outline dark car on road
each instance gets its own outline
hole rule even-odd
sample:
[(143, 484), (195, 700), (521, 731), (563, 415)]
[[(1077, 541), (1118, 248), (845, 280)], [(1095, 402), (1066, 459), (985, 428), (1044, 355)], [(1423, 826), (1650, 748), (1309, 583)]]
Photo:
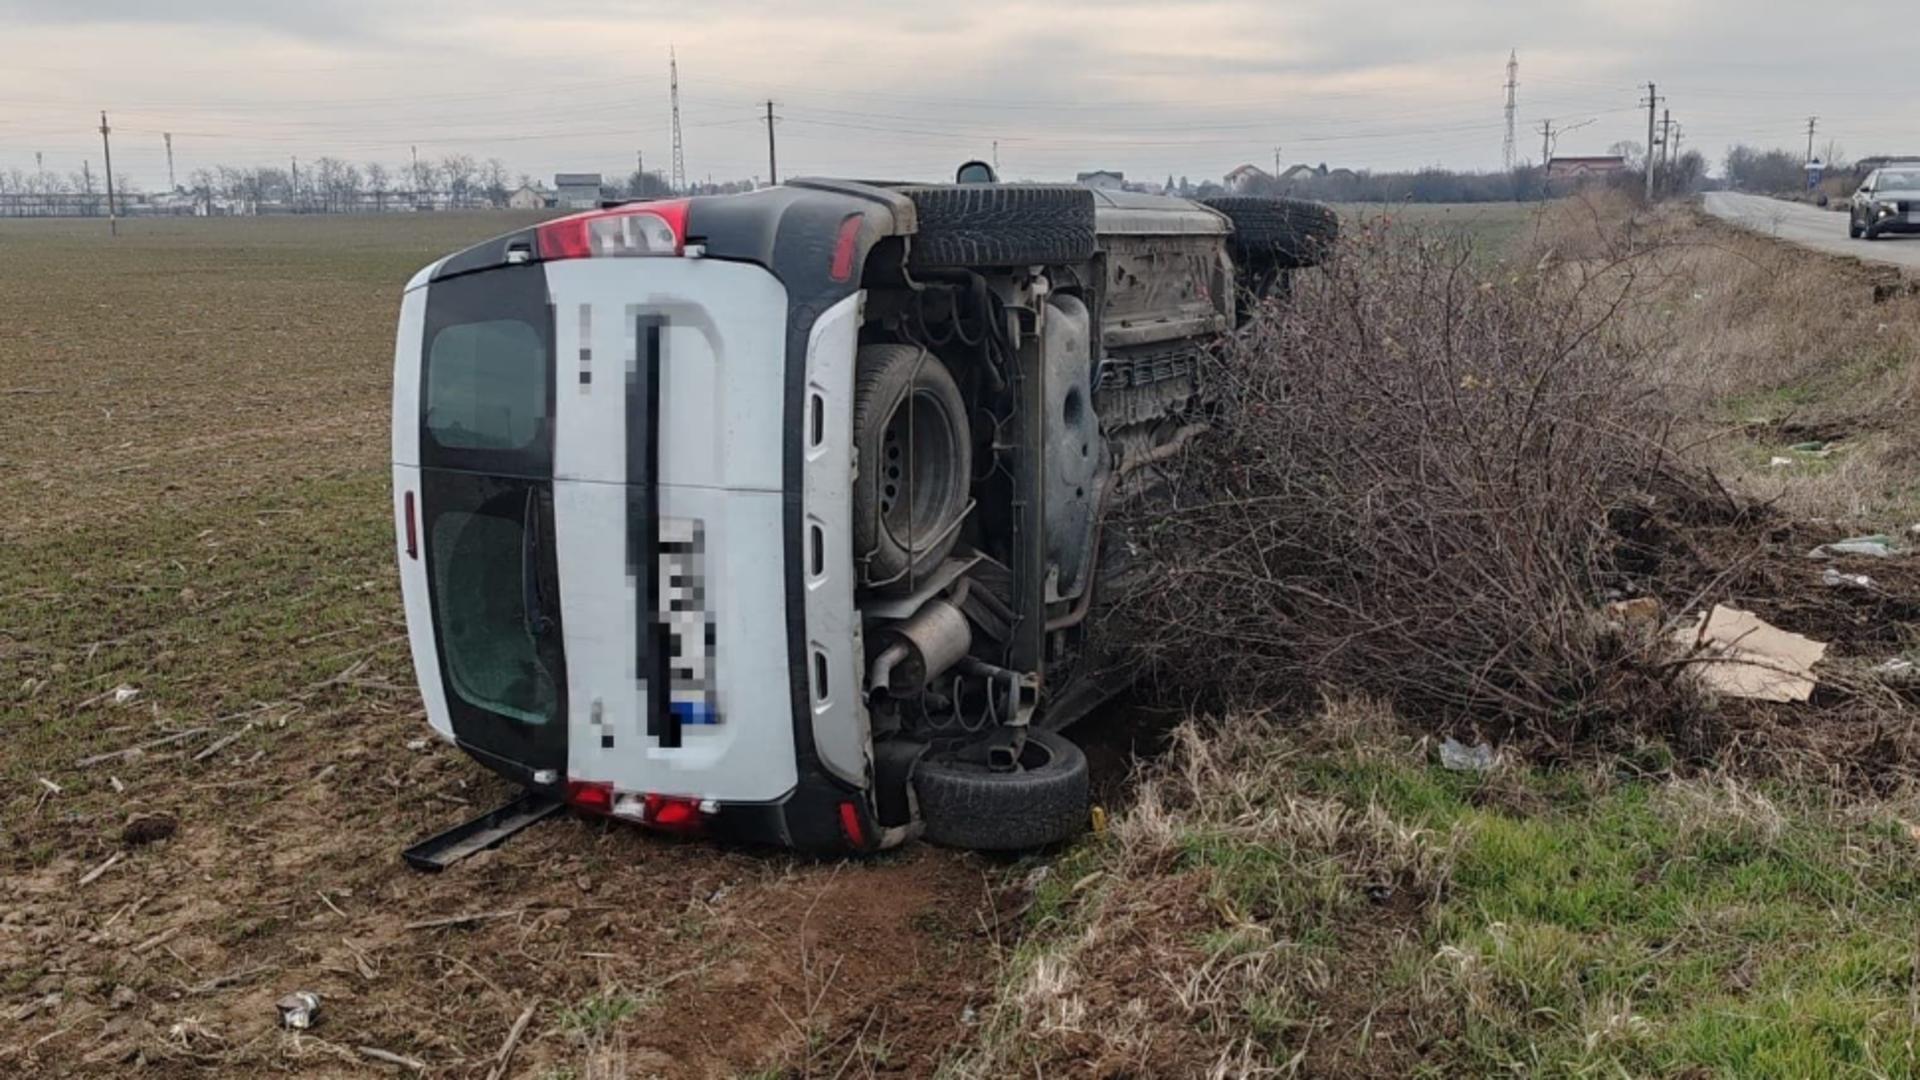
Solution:
[(1852, 198), (1850, 208), (1849, 235), (1856, 239), (1875, 240), (1887, 234), (1920, 232), (1920, 166), (1902, 168), (1885, 168), (1872, 171)]

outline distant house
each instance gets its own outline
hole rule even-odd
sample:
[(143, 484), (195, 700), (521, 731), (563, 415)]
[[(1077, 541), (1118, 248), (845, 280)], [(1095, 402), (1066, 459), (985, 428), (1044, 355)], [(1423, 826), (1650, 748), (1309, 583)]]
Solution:
[(554, 182), (555, 188), (553, 206), (559, 209), (572, 210), (594, 209), (598, 207), (601, 197), (602, 175), (597, 173), (585, 174), (564, 174), (555, 175)]
[(1294, 182), (1304, 180), (1311, 180), (1327, 174), (1324, 164), (1317, 168), (1301, 163), (1290, 167), (1281, 174), (1280, 179), (1284, 182)]
[(1553, 157), (1547, 164), (1547, 180), (1551, 183), (1559, 182), (1575, 184), (1591, 180), (1601, 180), (1628, 172), (1630, 168), (1624, 157), (1616, 155), (1571, 157)]
[(1260, 186), (1271, 179), (1270, 174), (1252, 164), (1242, 164), (1229, 172), (1223, 177), (1225, 189), (1234, 193), (1243, 193)]
[(547, 208), (554, 205), (554, 195), (535, 184), (525, 184), (508, 195), (507, 205), (510, 209), (521, 210), (534, 210)]
[(1097, 170), (1093, 171), (1077, 173), (1076, 182), (1087, 187), (1105, 190), (1125, 190), (1125, 182), (1123, 173), (1109, 170)]

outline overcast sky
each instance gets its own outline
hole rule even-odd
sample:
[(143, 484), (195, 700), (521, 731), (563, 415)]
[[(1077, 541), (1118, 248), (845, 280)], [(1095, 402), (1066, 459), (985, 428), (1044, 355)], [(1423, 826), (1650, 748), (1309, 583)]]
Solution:
[(780, 5), (733, 0), (0, 0), (0, 169), (33, 169), (38, 150), (50, 171), (100, 167), (99, 109), (111, 114), (116, 169), (149, 190), (167, 182), (161, 132), (173, 131), (177, 174), (211, 164), (277, 164), (326, 156), (390, 164), (461, 151), (548, 180), (555, 171), (631, 172), (637, 151), (663, 170), (669, 159), (667, 49), (677, 49), (688, 177), (726, 179), (766, 175), (765, 99), (776, 101), (779, 173), (941, 178), (961, 159), (997, 155), (1007, 178), (1070, 178), (1078, 169), (1113, 168), (1132, 176), (1216, 178), (1240, 163), (1306, 162), (1369, 168), (1497, 168), (1501, 163), (1507, 50), (1519, 50), (1518, 155), (1538, 160), (1542, 119), (1567, 130), (1558, 153), (1599, 153), (1620, 139), (1645, 140), (1644, 83), (1656, 79), (1688, 146), (1718, 162), (1731, 142), (1805, 149), (1807, 116), (1849, 155), (1920, 151), (1920, 63), (1915, 63), (1915, 6), (1886, 0), (1786, 4), (1772, 0), (1225, 0), (1201, 3), (815, 0)]

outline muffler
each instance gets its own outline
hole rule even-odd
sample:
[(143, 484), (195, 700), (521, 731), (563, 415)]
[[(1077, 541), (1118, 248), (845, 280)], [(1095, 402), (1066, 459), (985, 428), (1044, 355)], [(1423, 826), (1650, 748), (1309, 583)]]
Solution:
[(870, 668), (869, 692), (905, 696), (918, 693), (967, 655), (971, 645), (971, 628), (966, 616), (952, 603), (944, 599), (931, 599), (907, 618), (884, 628), (882, 636), (886, 643)]

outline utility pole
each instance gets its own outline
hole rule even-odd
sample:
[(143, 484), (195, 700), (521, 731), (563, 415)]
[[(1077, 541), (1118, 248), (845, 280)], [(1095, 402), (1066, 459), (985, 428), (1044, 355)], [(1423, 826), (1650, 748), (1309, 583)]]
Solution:
[(1682, 125), (1675, 123), (1672, 130), (1672, 155), (1671, 160), (1677, 164), (1679, 160), (1683, 131)]
[(1550, 166), (1553, 148), (1553, 122), (1549, 119), (1541, 121), (1541, 131), (1543, 142), (1541, 165), (1541, 197), (1543, 201), (1550, 195)]
[(1672, 159), (1670, 153), (1672, 123), (1669, 109), (1663, 109), (1662, 114), (1660, 143), (1662, 152), (1661, 157), (1663, 169), (1670, 165)]
[(299, 189), (298, 178), (297, 155), (292, 155), (290, 162), (289, 212), (298, 212), (298, 195)]
[(774, 127), (775, 120), (774, 111), (774, 103), (770, 98), (766, 103), (766, 110), (765, 121), (767, 129), (769, 164), (769, 171), (768, 178), (769, 186), (778, 185)]
[(417, 207), (421, 177), (418, 161), (417, 146), (410, 146), (411, 160), (412, 184), (414, 199)]
[(117, 236), (117, 216), (115, 204), (109, 133), (110, 129), (104, 109), (101, 113), (100, 132), (102, 136), (105, 162), (107, 191), (107, 203), (110, 228), (110, 235)]
[(998, 139), (992, 141), (992, 161), (996, 177), (998, 176), (1000, 165), (998, 155)]
[(1813, 160), (1813, 148), (1818, 116), (1809, 116), (1807, 127), (1807, 146), (1806, 163), (1810, 164)]
[(164, 132), (163, 139), (165, 144), (168, 167), (169, 185), (169, 192), (177, 190), (175, 175), (171, 132)]
[(1517, 58), (1517, 50), (1511, 50), (1507, 69), (1507, 75), (1505, 105), (1505, 126), (1504, 161), (1506, 170), (1511, 173), (1515, 166), (1516, 146), (1515, 142), (1516, 98), (1518, 65)]
[(672, 146), (670, 186), (674, 194), (681, 193), (686, 187), (686, 179), (678, 92), (677, 57), (670, 45), (670, 90)]
[(1274, 168), (1273, 175), (1274, 179), (1278, 180), (1282, 174), (1281, 157), (1282, 147), (1276, 146), (1274, 149)]
[(636, 149), (636, 171), (641, 194), (645, 194), (645, 180), (644, 159), (642, 150)]
[(1644, 103), (1648, 110), (1648, 129), (1645, 168), (1645, 195), (1649, 202), (1653, 199), (1655, 187), (1655, 161), (1654, 157), (1655, 141), (1656, 114), (1661, 99), (1658, 97), (1655, 83), (1649, 81), (1647, 99)]

